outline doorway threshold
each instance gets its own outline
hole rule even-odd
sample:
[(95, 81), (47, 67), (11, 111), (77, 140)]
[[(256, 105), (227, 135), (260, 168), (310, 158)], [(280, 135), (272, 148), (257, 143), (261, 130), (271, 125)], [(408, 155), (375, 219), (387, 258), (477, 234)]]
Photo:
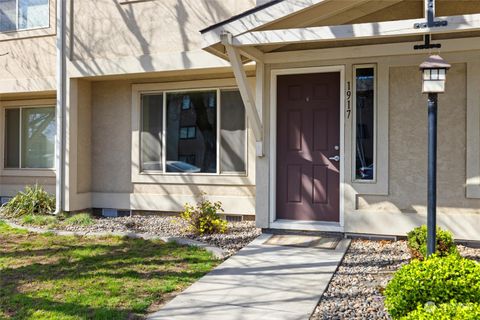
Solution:
[(315, 221), (297, 220), (293, 220), (279, 219), (270, 223), (270, 229), (298, 230), (299, 231), (313, 231), (336, 232), (344, 232), (344, 227), (338, 222)]

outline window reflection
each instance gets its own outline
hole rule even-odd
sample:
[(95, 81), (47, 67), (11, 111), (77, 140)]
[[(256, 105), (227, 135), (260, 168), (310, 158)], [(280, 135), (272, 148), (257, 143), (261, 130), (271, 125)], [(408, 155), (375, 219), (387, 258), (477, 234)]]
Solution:
[(368, 68), (356, 68), (356, 102), (355, 109), (356, 119), (356, 163), (355, 174), (357, 180), (374, 180), (374, 146), (375, 132), (374, 128), (375, 114), (375, 76), (373, 67)]
[(50, 107), (46, 108), (35, 108), (23, 109), (22, 114), (22, 168), (54, 168), (56, 126), (55, 119), (55, 109)]
[(239, 90), (221, 90), (221, 141), (220, 145), (221, 151), (221, 173), (246, 173), (245, 146), (246, 148), (246, 125), (245, 110)]
[(141, 142), (141, 154), (142, 170), (154, 170), (158, 171), (162, 170), (162, 140), (161, 142), (163, 126), (163, 94), (151, 94), (142, 96), (142, 119)]
[(203, 91), (201, 92), (191, 92), (171, 93), (167, 94), (167, 133), (166, 172), (188, 172), (217, 173), (217, 104), (216, 91)]
[(0, 32), (6, 32), (18, 30), (24, 30), (47, 27), (49, 26), (49, 0), (0, 0)]

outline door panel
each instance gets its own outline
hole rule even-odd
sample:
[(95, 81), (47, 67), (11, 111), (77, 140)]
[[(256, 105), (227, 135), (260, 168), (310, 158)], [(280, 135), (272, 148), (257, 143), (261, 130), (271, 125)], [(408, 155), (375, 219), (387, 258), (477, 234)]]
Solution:
[(278, 76), (277, 83), (277, 172), (276, 213), (278, 219), (329, 221), (339, 221), (339, 163), (328, 158), (339, 155), (340, 137), (340, 72)]

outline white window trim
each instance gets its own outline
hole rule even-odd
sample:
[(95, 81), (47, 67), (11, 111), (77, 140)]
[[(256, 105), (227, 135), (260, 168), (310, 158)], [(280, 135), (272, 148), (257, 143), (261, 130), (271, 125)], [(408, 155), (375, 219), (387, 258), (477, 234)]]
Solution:
[[(354, 133), (355, 127), (354, 117), (352, 115), (352, 121), (347, 122), (350, 126), (349, 134), (350, 138), (350, 164), (348, 169), (353, 171), (349, 173), (350, 183), (357, 194), (368, 195), (388, 195), (389, 191), (389, 94), (390, 68), (391, 62), (380, 59), (376, 59), (372, 61), (365, 62), (361, 61), (354, 61), (351, 69), (352, 74), (349, 78), (354, 79), (354, 73), (353, 66), (376, 65), (375, 73), (376, 77), (375, 114), (376, 118), (375, 123), (376, 127), (375, 146), (374, 152), (375, 156), (375, 179), (370, 181), (354, 180), (355, 174), (354, 170), (355, 166), (355, 137)], [(352, 101), (352, 112), (355, 112), (354, 103)]]
[(2, 128), (0, 131), (0, 176), (8, 176), (47, 177), (55, 177), (56, 168), (5, 168), (5, 156), (4, 158), (5, 150), (5, 109), (26, 108), (36, 108), (55, 107), (56, 99), (33, 99), (35, 100), (13, 101), (1, 101), (0, 104), (1, 112), (0, 127)]
[[(248, 124), (248, 120), (246, 117), (245, 144), (245, 173), (226, 172), (220, 173), (220, 148), (221, 138), (220, 134), (221, 124), (220, 90), (237, 89), (235, 79), (229, 78), (227, 79), (219, 79), (166, 83), (132, 84), (132, 183), (170, 183), (175, 184), (182, 183), (222, 185), (254, 185), (255, 181), (253, 176), (255, 160), (251, 158), (250, 142), (252, 135), (248, 133), (251, 130)], [(217, 90), (217, 173), (182, 173), (155, 171), (154, 170), (142, 171), (141, 166), (141, 139), (140, 135), (141, 127), (141, 95), (148, 94), (163, 93), (164, 107), (166, 103), (166, 94), (171, 93), (201, 91), (213, 91)], [(165, 141), (166, 131), (166, 107), (164, 109), (162, 141)], [(163, 143), (162, 166), (165, 166), (166, 154), (166, 144)], [(254, 83), (250, 80), (253, 87)]]
[[(351, 178), (353, 183), (370, 184), (377, 184), (377, 165), (378, 161), (377, 156), (377, 143), (378, 127), (377, 102), (378, 98), (377, 71), (377, 64), (356, 64), (352, 66), (353, 70), (352, 75), (352, 121), (353, 121), (352, 130), (352, 176)], [(374, 72), (374, 118), (373, 122), (374, 124), (374, 133), (373, 131), (374, 139), (374, 152), (373, 157), (374, 161), (373, 172), (373, 180), (356, 179), (356, 151), (357, 147), (356, 143), (357, 127), (357, 98), (356, 71), (359, 69), (366, 69), (368, 68), (373, 68)]]

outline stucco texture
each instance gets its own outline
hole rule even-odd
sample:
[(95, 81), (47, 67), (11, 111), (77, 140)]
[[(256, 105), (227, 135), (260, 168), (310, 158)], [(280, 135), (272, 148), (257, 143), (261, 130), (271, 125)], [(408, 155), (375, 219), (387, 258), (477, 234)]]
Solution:
[(75, 38), (73, 50), (75, 59), (91, 59), (128, 56), (137, 56), (165, 52), (179, 52), (197, 50), (201, 49), (202, 38), (199, 30), (253, 7), (256, 4), (254, 0), (241, 1), (235, 0), (212, 0), (208, 1), (188, 0), (136, 1), (87, 0), (75, 1), (74, 13), (75, 18), (74, 22)]
[(78, 80), (78, 89), (79, 93), (78, 97), (77, 126), (77, 158), (78, 156), (77, 165), (77, 191), (81, 193), (91, 191), (92, 179), (92, 151), (92, 111), (91, 102), (92, 98), (91, 91), (91, 82), (83, 80)]
[(38, 184), (44, 187), (46, 191), (52, 194), (55, 194), (55, 177), (30, 177), (26, 174), (23, 176), (0, 176), (0, 196), (13, 196), (17, 194), (17, 192), (23, 190), (27, 185), (31, 185)]
[(97, 192), (124, 192), (128, 193), (132, 191), (131, 178), (131, 84), (126, 81), (105, 81), (92, 83), (92, 191)]
[[(417, 212), (422, 213), (426, 212), (427, 190), (427, 118), (426, 95), (421, 94), (420, 90), (421, 86), (418, 67), (390, 67), (389, 146), (389, 196), (358, 196), (357, 203), (358, 209), (367, 209), (373, 211), (404, 212)], [(466, 64), (455, 64), (448, 73), (446, 93), (439, 96), (438, 129), (438, 211), (451, 214), (460, 213), (480, 213), (480, 200), (466, 199)]]
[(56, 41), (55, 30), (56, 26), (55, 13), (56, 0), (50, 0), (50, 7), (49, 26), (44, 28), (40, 28), (7, 32), (0, 32), (0, 94), (22, 92), (29, 93), (43, 91), (51, 91), (55, 89), (56, 55)]
[[(247, 177), (228, 177), (214, 175), (210, 176), (182, 175), (171, 177), (176, 181), (164, 182), (154, 182), (144, 183), (132, 182), (132, 82), (128, 80), (114, 81), (95, 81), (91, 83), (91, 164), (81, 164), (79, 155), (79, 187), (83, 193), (89, 189), (89, 178), (82, 178), (91, 167), (91, 186), (90, 191), (94, 194), (92, 206), (100, 205), (104, 207), (120, 207), (124, 209), (133, 208), (139, 210), (154, 210), (165, 211), (160, 208), (169, 208), (168, 210), (179, 211), (185, 202), (193, 201), (203, 194), (215, 200), (221, 200), (225, 204), (224, 208), (227, 213), (236, 213), (253, 214), (255, 198), (254, 173), (251, 169)], [(79, 115), (88, 121), (89, 112), (87, 98), (83, 98), (83, 103), (79, 104)], [(253, 136), (249, 133), (249, 140), (248, 163), (255, 163)], [(79, 153), (88, 152), (88, 136), (79, 141)], [(237, 179), (237, 183), (233, 185), (223, 183), (224, 179)], [(88, 125), (79, 125), (79, 134), (82, 127), (87, 131)], [(123, 197), (120, 205), (114, 197)], [(196, 178), (201, 179), (201, 183), (195, 182)], [(163, 175), (158, 174), (160, 181)], [(173, 201), (170, 196), (177, 197)], [(85, 160), (85, 156), (80, 157)]]

